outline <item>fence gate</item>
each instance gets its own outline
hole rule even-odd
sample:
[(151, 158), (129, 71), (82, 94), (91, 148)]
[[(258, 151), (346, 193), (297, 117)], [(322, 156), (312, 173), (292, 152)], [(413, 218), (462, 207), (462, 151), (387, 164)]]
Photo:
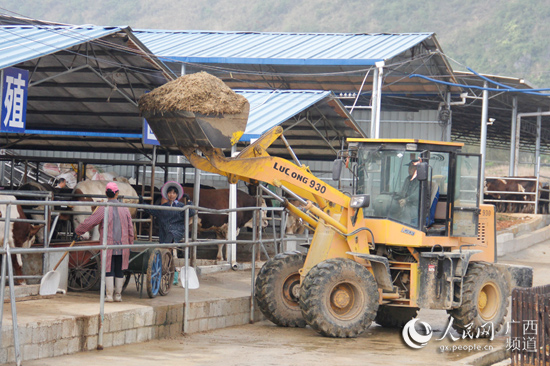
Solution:
[(512, 292), (511, 336), (507, 347), (512, 353), (512, 365), (522, 365), (550, 366), (550, 317), (550, 285), (546, 285), (532, 288), (516, 288)]

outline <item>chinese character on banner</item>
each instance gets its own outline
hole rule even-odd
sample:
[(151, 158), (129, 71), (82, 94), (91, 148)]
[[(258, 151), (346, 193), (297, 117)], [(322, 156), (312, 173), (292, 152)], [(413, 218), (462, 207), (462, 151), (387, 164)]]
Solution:
[(143, 144), (160, 145), (160, 143), (152, 130), (145, 119), (144, 118), (143, 128), (142, 139)]
[(21, 133), (25, 132), (28, 85), (28, 71), (15, 68), (7, 68), (2, 71), (2, 97), (1, 120), (0, 130), (4, 132), (17, 132)]

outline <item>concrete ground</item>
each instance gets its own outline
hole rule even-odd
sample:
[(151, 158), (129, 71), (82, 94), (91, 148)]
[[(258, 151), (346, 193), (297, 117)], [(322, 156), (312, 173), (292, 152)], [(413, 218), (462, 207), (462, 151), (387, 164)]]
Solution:
[[(423, 365), (427, 364), (450, 365), (478, 365), (501, 361), (506, 347), (506, 336), (500, 335), (493, 340), (475, 339), (459, 339), (454, 342), (447, 333), (448, 317), (444, 311), (422, 310), (419, 314), (419, 320), (431, 324), (434, 334), (425, 348), (414, 350), (405, 345), (400, 330), (382, 328), (374, 324), (361, 336), (355, 339), (333, 339), (320, 336), (309, 327), (302, 329), (278, 327), (267, 321), (184, 335), (175, 336), (166, 339), (106, 348), (102, 351), (81, 352), (76, 354), (23, 362), (26, 366), (58, 365), (71, 366), (116, 364), (120, 366), (182, 365), (315, 365), (322, 363), (337, 365)], [(200, 290), (190, 290), (191, 300), (204, 300), (237, 296), (245, 296), (250, 293), (250, 271), (230, 271), (203, 275), (200, 281)], [(548, 283), (550, 272), (550, 241), (545, 241), (520, 252), (508, 254), (498, 260), (503, 263), (530, 265), (535, 270), (534, 286)], [(96, 291), (83, 294), (71, 294), (44, 301), (44, 305), (39, 311), (40, 317), (59, 316), (60, 308), (69, 313), (96, 312), (99, 306)], [(147, 298), (139, 299), (135, 287), (131, 286), (124, 294), (124, 303), (106, 304), (106, 312), (158, 303), (182, 301), (183, 289), (174, 287), (168, 297)], [(37, 317), (36, 309), (31, 308), (31, 301), (17, 303), (20, 322), (27, 317)], [(482, 361), (483, 355), (493, 355), (493, 361)], [(3, 311), (9, 317), (9, 307)], [(459, 335), (452, 333), (455, 338)]]
[[(25, 362), (26, 366), (82, 365), (101, 366), (108, 364), (123, 366), (146, 366), (155, 365), (172, 366), (195, 365), (317, 365), (321, 364), (334, 365), (424, 365), (428, 364), (447, 365), (462, 365), (474, 352), (440, 352), (438, 347), (443, 345), (452, 346), (450, 341), (431, 342), (425, 349), (413, 350), (404, 345), (399, 331), (374, 326), (357, 339), (337, 339), (322, 337), (309, 328), (302, 329), (277, 327), (266, 321), (256, 324), (233, 327), (164, 340), (124, 346), (35, 361)], [(502, 344), (502, 340), (492, 342), (486, 341), (475, 342), (481, 346)], [(473, 342), (458, 342), (465, 345)], [(433, 318), (429, 317), (431, 324)]]

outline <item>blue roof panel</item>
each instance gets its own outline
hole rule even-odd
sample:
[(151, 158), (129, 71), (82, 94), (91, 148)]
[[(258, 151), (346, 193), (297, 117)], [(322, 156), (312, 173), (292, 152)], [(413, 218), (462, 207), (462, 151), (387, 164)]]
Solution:
[(112, 34), (120, 31), (121, 27), (75, 26), (54, 26), (32, 25), (22, 25), (16, 26), (10, 25), (8, 26), (0, 26), (0, 69), (15, 65), (19, 63), (54, 53), (64, 49)]
[(251, 139), (256, 139), (272, 128), (283, 123), (294, 116), (320, 101), (332, 93), (328, 91), (291, 90), (235, 90), (236, 93), (245, 96), (250, 104), (250, 113), (246, 129), (240, 141), (250, 142)]
[(193, 31), (147, 30), (134, 30), (134, 34), (158, 57), (168, 60), (198, 63), (264, 64), (281, 65), (374, 65), (377, 61), (388, 60), (408, 50), (428, 38), (432, 37), (434, 33), (380, 34), (313, 33), (272, 33)]

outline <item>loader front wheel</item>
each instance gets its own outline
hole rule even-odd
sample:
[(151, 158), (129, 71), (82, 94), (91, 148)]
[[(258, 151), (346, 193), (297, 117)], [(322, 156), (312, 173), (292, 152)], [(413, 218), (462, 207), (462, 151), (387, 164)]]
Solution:
[(318, 264), (309, 271), (302, 283), (299, 301), (303, 316), (307, 323), (309, 325), (323, 336), (345, 338), (357, 337), (367, 329), (375, 318), (378, 309), (379, 297), (377, 285), (373, 275), (363, 266), (358, 263), (348, 259), (337, 258), (326, 260)]
[(419, 308), (413, 307), (404, 307), (390, 306), (384, 305), (379, 307), (375, 320), (376, 323), (384, 327), (391, 328), (400, 328), (404, 327), (406, 323), (417, 316)]
[(509, 299), (510, 291), (510, 285), (501, 272), (494, 266), (490, 264), (476, 263), (470, 263), (469, 267), (463, 282), (463, 293), (462, 304), (459, 308), (447, 311), (453, 318), (453, 326), (460, 334), (467, 330), (473, 334), (477, 334), (479, 329), (479, 337), (487, 337), (491, 336), (491, 328), (494, 329), (494, 333), (498, 333), (501, 329), (505, 321)]
[(299, 252), (285, 252), (277, 255), (265, 263), (256, 278), (255, 291), (255, 297), (259, 308), (264, 315), (271, 321), (277, 325), (287, 327), (305, 327), (306, 323), (302, 316), (298, 301), (300, 285), (300, 277), (299, 270), (303, 267), (305, 259), (305, 255)]

